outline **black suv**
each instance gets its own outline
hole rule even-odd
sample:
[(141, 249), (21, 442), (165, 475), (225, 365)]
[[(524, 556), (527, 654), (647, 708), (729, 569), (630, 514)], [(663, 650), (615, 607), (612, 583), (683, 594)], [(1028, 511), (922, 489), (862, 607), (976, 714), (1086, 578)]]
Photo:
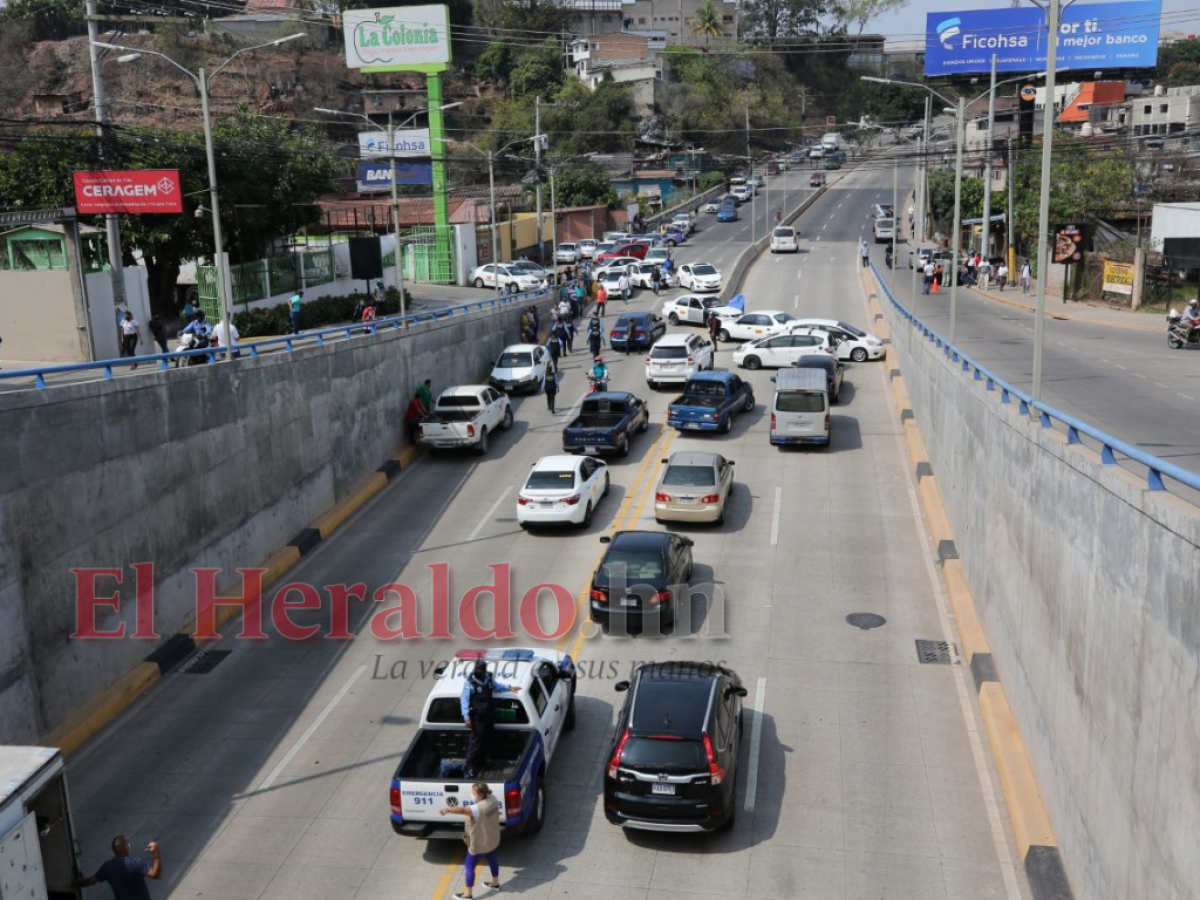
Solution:
[(676, 603), (673, 588), (686, 587), (693, 572), (692, 539), (668, 532), (630, 530), (617, 532), (614, 536), (600, 539), (609, 546), (593, 577), (589, 595), (591, 619), (607, 629), (612, 616), (626, 616), (625, 621), (656, 619), (662, 626), (675, 620)]
[(628, 692), (608, 755), (604, 784), (605, 814), (610, 822), (626, 828), (672, 832), (707, 832), (726, 827), (734, 821), (738, 751), (743, 729), (741, 700), (748, 694), (736, 672), (718, 665), (690, 662), (648, 663), (638, 668), (632, 682), (620, 681), (614, 688)]
[(827, 381), (827, 388), (831, 404), (839, 403), (846, 365), (831, 356), (816, 354), (809, 354), (799, 357), (793, 365), (798, 368), (808, 368), (817, 369), (825, 372)]

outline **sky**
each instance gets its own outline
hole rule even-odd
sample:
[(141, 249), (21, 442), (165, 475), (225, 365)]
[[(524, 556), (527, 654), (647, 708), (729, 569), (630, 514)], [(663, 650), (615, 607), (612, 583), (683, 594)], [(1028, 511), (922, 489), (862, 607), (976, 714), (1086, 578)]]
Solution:
[[(951, 0), (936, 0), (929, 2), (911, 1), (903, 8), (880, 17), (867, 25), (865, 33), (886, 34), (892, 41), (922, 41), (927, 13), (970, 9), (1007, 8), (1014, 4), (1009, 0), (955, 2)], [(1163, 0), (1163, 11), (1166, 22), (1161, 32), (1172, 31), (1200, 35), (1200, 0)], [(1030, 0), (1024, 0), (1023, 5), (1027, 5)]]

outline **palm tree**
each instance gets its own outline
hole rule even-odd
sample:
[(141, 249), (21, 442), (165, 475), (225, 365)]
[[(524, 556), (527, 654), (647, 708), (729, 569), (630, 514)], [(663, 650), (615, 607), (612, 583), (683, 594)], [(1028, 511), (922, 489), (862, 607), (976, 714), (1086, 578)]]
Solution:
[(696, 16), (691, 23), (692, 34), (703, 35), (707, 45), (712, 37), (719, 37), (723, 34), (721, 29), (722, 21), (721, 13), (714, 4), (713, 0), (705, 0), (704, 4), (698, 11)]

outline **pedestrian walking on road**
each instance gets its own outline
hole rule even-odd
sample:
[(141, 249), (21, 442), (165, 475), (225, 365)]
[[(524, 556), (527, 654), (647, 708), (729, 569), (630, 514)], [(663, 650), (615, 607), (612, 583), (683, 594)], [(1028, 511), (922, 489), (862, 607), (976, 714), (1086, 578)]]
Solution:
[(718, 345), (718, 338), (720, 331), (720, 321), (718, 317), (715, 313), (710, 312), (707, 321), (707, 327), (713, 346), (714, 355), (717, 351)]
[(862, 267), (865, 268), (869, 265), (870, 260), (869, 257), (870, 249), (865, 239), (863, 239), (860, 246), (860, 252)]
[(979, 287), (983, 290), (988, 290), (990, 286), (991, 266), (990, 260), (986, 257), (980, 257), (977, 267), (979, 278)]
[(481, 781), (472, 786), (474, 802), (454, 807), (446, 807), (441, 810), (441, 815), (459, 815), (465, 817), (464, 840), (467, 846), (465, 861), (465, 889), (452, 895), (459, 900), (472, 900), (477, 868), (481, 860), (486, 860), (492, 877), (486, 885), (494, 890), (500, 889), (497, 852), (501, 839), (499, 802), (492, 794), (489, 786)]
[(83, 888), (102, 883), (108, 884), (113, 893), (114, 900), (150, 900), (150, 894), (144, 879), (159, 880), (162, 876), (162, 865), (158, 841), (150, 841), (146, 848), (152, 859), (150, 864), (140, 857), (132, 856), (128, 840), (123, 835), (113, 838), (111, 846), (114, 857), (103, 863), (93, 876), (78, 880), (74, 887)]
[(564, 328), (566, 351), (568, 354), (574, 352), (574, 341), (576, 329), (573, 321), (565, 318), (562, 322)]
[[(121, 347), (120, 352), (122, 357), (136, 358), (137, 348), (141, 340), (140, 325), (133, 317), (132, 312), (126, 309), (123, 314), (120, 324)], [(131, 368), (136, 369), (138, 364), (134, 363)]]
[(289, 310), (292, 330), (292, 334), (300, 334), (300, 314), (303, 295), (303, 291), (298, 291), (289, 299)]
[(558, 331), (553, 329), (552, 330), (546, 346), (551, 360), (552, 365), (556, 370), (558, 367), (559, 359), (562, 354), (564, 349), (564, 345)]
[(608, 295), (604, 285), (598, 283), (598, 287), (596, 297), (596, 303), (598, 315), (602, 318), (605, 317)]
[(601, 351), (603, 344), (602, 326), (598, 316), (593, 314), (588, 323), (588, 339), (590, 355), (593, 357), (597, 356)]
[(1029, 261), (1025, 260), (1022, 265), (1020, 271), (1020, 276), (1022, 291), (1023, 295), (1028, 296), (1030, 292), (1031, 280), (1031, 269)]
[(148, 323), (148, 327), (156, 344), (159, 348), (161, 353), (165, 354), (169, 353), (168, 344), (164, 325), (157, 315), (153, 315)]
[(922, 293), (926, 295), (930, 294), (934, 279), (935, 271), (935, 266), (931, 260), (926, 262), (923, 271)]
[(653, 292), (656, 297), (660, 295), (662, 275), (659, 267), (655, 266), (652, 271), (651, 276), (651, 285)]
[(544, 384), (544, 389), (547, 401), (548, 410), (552, 414), (556, 414), (556, 398), (559, 386), (559, 372), (555, 366), (549, 365), (546, 370)]
[(623, 302), (628, 305), (631, 292), (631, 286), (629, 274), (625, 271), (619, 278), (618, 283), (618, 287), (621, 293)]

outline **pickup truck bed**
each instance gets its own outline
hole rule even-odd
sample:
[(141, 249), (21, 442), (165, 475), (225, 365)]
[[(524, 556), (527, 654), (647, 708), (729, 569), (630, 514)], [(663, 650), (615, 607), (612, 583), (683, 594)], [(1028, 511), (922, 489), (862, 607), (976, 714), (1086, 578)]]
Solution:
[[(460, 777), (443, 778), (440, 773), (443, 761), (464, 762), (470, 733), (467, 729), (422, 729), (402, 760), (394, 777), (402, 781), (427, 780), (447, 783), (466, 782)], [(509, 781), (514, 777), (516, 768), (533, 736), (533, 732), (495, 730), (493, 734), (492, 752), (479, 780), (491, 783)]]

